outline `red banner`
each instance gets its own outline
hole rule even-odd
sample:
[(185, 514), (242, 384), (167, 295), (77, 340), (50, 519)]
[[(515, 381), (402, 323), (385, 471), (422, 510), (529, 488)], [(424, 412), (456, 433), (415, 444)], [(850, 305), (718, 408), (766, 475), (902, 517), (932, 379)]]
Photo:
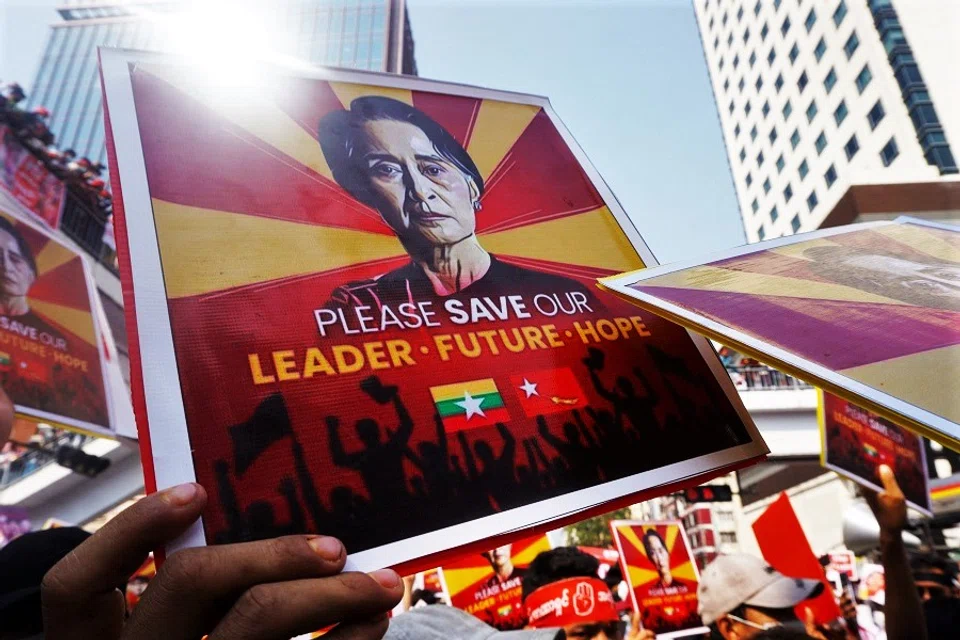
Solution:
[(753, 524), (753, 529), (764, 559), (779, 572), (791, 578), (806, 578), (821, 581), (825, 588), (823, 593), (813, 599), (802, 602), (796, 606), (798, 619), (805, 619), (804, 609), (808, 607), (813, 611), (819, 624), (824, 624), (836, 620), (841, 614), (839, 607), (833, 597), (831, 588), (826, 578), (823, 568), (814, 554), (786, 493), (782, 493), (780, 497), (769, 506)]
[(45, 167), (43, 163), (35, 157), (22, 145), (8, 126), (0, 124), (0, 186), (10, 193), (18, 202), (47, 226), (52, 229), (58, 228), (66, 190), (65, 184)]

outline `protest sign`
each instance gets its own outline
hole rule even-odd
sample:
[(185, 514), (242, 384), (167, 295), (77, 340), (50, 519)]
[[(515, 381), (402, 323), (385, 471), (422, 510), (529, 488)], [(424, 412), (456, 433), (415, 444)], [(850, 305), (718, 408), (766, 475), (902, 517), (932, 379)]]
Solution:
[(31, 522), (27, 511), (23, 508), (10, 506), (0, 506), (0, 549), (4, 546), (21, 535), (28, 533), (32, 530)]
[(112, 338), (101, 330), (99, 298), (89, 269), (79, 252), (59, 239), (55, 234), (30, 222), (17, 211), (0, 209), (0, 247), (6, 255), (0, 310), (0, 384), (14, 403), (18, 414), (40, 422), (107, 435), (114, 434), (116, 422), (115, 403), (127, 402), (125, 389), (112, 394), (107, 375), (106, 357)]
[(821, 391), (819, 395), (818, 417), (821, 433), (821, 462), (823, 466), (875, 491), (883, 491), (883, 486), (877, 470), (884, 463), (892, 469), (909, 505), (928, 516), (932, 516), (924, 447), (921, 437), (845, 400)]
[(763, 557), (772, 567), (784, 575), (793, 578), (804, 578), (821, 581), (824, 585), (824, 591), (814, 598), (802, 602), (796, 606), (797, 617), (801, 620), (805, 619), (804, 609), (809, 607), (813, 612), (819, 625), (835, 621), (842, 613), (833, 597), (822, 566), (812, 549), (786, 493), (782, 493), (757, 519), (752, 526)]
[(505, 630), (523, 628), (527, 621), (522, 599), (522, 586), (523, 576), (528, 566), (538, 554), (552, 548), (547, 536), (543, 535), (524, 539), (489, 550), (481, 554), (470, 554), (443, 566), (441, 570), (441, 583), (445, 585), (452, 606), (462, 609), (498, 629)]
[(21, 206), (51, 229), (56, 229), (59, 225), (61, 213), (66, 192), (65, 184), (45, 167), (43, 163), (29, 152), (20, 142), (8, 126), (0, 123), (0, 190), (6, 190)]
[(698, 610), (697, 590), (699, 581), (699, 573), (693, 561), (685, 531), (680, 521), (651, 522), (643, 521), (612, 521), (610, 525), (620, 556), (621, 569), (628, 585), (634, 609), (639, 612), (643, 628), (651, 630), (660, 638), (701, 635), (709, 631), (702, 625)]
[(177, 543), (187, 545), (227, 542), (300, 531), (320, 531), (344, 539), (355, 567), (368, 569), (416, 560), (407, 572), (444, 563), (428, 556), (471, 544), (488, 549), (493, 536), (553, 525), (632, 494), (714, 473), (765, 454), (765, 449), (708, 342), (594, 288), (595, 277), (653, 261), (637, 232), (544, 99), (388, 75), (254, 66), (243, 76), (199, 73), (172, 57), (104, 50), (102, 62), (110, 129), (123, 127), (124, 138), (110, 138), (111, 170), (121, 195), (116, 220), (141, 441), (150, 436), (144, 464), (149, 491), (196, 478), (211, 495), (202, 522)]
[(900, 218), (892, 221), (859, 224), (790, 236), (735, 249), (702, 261), (685, 262), (604, 279), (602, 285), (633, 302), (857, 404), (898, 424), (957, 449), (960, 445), (960, 408), (953, 379), (942, 374), (960, 367), (960, 228), (924, 220)]

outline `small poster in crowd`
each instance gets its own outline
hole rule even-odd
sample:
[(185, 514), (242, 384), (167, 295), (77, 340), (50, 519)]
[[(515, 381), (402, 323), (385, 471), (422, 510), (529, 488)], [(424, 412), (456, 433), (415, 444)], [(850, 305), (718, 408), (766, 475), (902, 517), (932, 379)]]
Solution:
[(829, 393), (820, 392), (818, 411), (822, 442), (821, 463), (826, 467), (874, 491), (883, 491), (883, 486), (877, 468), (885, 464), (893, 470), (909, 506), (928, 516), (932, 515), (924, 447), (922, 437), (910, 432), (875, 414)]
[(467, 555), (442, 567), (442, 580), (446, 585), (451, 605), (467, 612), (500, 630), (522, 629), (527, 622), (522, 596), (522, 583), (524, 574), (528, 566), (538, 554), (552, 548), (546, 534), (523, 539), (477, 554)]
[(25, 508), (9, 506), (0, 506), (0, 549), (4, 546), (21, 535), (28, 533), (32, 530), (32, 525), (28, 513)]
[(699, 573), (692, 556), (684, 528), (680, 521), (649, 522), (620, 520), (609, 523), (619, 552), (622, 571), (629, 587), (634, 609), (639, 612), (642, 626), (654, 632), (658, 639), (705, 634), (709, 630), (703, 626), (698, 612), (697, 592), (699, 581)]
[(15, 210), (0, 210), (0, 247), (5, 257), (1, 265), (4, 273), (0, 295), (0, 385), (11, 399), (20, 415), (50, 424), (108, 435), (114, 434), (122, 412), (118, 411), (118, 403), (129, 403), (125, 388), (110, 383), (109, 367), (113, 366), (120, 374), (112, 338), (102, 318), (97, 290), (87, 264), (80, 253), (57, 238), (55, 234), (31, 222)]
[(432, 82), (413, 77), (265, 66), (242, 77), (186, 69), (183, 59), (107, 49), (101, 59), (111, 126), (125, 133), (110, 140), (111, 174), (118, 182), (117, 237), (131, 339), (134, 388), (144, 390), (138, 425), (150, 433), (153, 457), (177, 464), (143, 463), (149, 491), (196, 478), (211, 496), (202, 520), (178, 545), (226, 543), (298, 532), (323, 532), (344, 539), (353, 568), (370, 569), (402, 563), (405, 572), (438, 566), (465, 544), (481, 550), (497, 535), (551, 525), (632, 494), (703, 477), (767, 451), (708, 342), (595, 288), (596, 278), (649, 264), (654, 260), (626, 215), (544, 99)]
[(5, 191), (11, 196), (35, 218), (51, 229), (56, 229), (59, 225), (66, 189), (65, 184), (45, 167), (42, 161), (31, 154), (27, 148), (23, 146), (9, 126), (0, 123), (0, 191)]
[(626, 299), (857, 404), (896, 423), (955, 449), (960, 448), (960, 414), (955, 377), (945, 373), (960, 370), (960, 226), (902, 217), (896, 220), (858, 224), (780, 238), (735, 249), (707, 262), (682, 262), (604, 279), (601, 284)]

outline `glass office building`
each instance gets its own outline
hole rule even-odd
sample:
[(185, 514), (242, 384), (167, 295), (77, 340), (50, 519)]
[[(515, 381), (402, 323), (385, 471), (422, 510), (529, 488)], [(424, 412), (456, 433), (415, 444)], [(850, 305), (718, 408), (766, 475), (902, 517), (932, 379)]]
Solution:
[[(191, 20), (197, 1), (143, 0), (110, 1), (68, 0), (57, 9), (61, 19), (54, 24), (30, 96), (30, 107), (43, 105), (51, 111), (50, 129), (56, 134), (58, 147), (106, 164), (101, 93), (97, 62), (97, 48), (101, 46), (160, 51), (170, 50), (170, 30), (181, 20)], [(229, 2), (210, 2), (209, 6), (230, 14), (226, 18), (243, 16), (246, 24), (254, 26), (272, 52), (314, 64), (410, 74), (416, 74), (412, 38), (403, 0), (233, 0)]]

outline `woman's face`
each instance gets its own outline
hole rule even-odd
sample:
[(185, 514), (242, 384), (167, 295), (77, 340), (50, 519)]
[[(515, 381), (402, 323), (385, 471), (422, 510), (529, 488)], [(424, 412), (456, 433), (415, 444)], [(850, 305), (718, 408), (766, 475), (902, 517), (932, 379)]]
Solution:
[(34, 282), (35, 276), (26, 258), (21, 254), (19, 246), (15, 237), (7, 231), (0, 230), (0, 282), (0, 288), (5, 296), (18, 297), (25, 296)]
[(385, 221), (405, 243), (425, 244), (436, 246), (454, 244), (474, 234), (476, 225), (474, 203), (479, 196), (475, 182), (438, 153), (433, 144), (422, 130), (412, 124), (390, 120), (377, 120), (363, 123), (364, 138), (358, 159), (368, 176), (378, 209)]
[(947, 263), (936, 265), (919, 263), (911, 260), (879, 255), (855, 255), (844, 259), (846, 264), (860, 270), (864, 270), (875, 276), (877, 280), (886, 283), (887, 295), (897, 299), (900, 291), (909, 292), (911, 299), (915, 299), (927, 306), (939, 308), (945, 305), (949, 308), (953, 308), (960, 297), (960, 266)]
[(669, 553), (658, 537), (650, 536), (648, 540), (650, 559), (653, 564), (662, 578), (666, 578), (671, 575), (670, 568), (670, 562)]

